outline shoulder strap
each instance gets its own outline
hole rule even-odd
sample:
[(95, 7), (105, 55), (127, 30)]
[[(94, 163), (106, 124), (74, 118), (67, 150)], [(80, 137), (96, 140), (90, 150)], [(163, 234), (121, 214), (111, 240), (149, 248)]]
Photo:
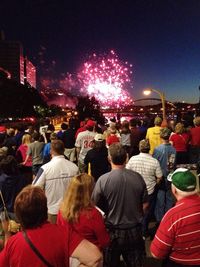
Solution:
[(0, 196), (2, 201), (5, 214), (5, 215), (9, 221), (10, 218), (7, 210), (3, 196), (1, 189), (0, 192)]
[(53, 265), (52, 265), (44, 258), (33, 244), (29, 238), (28, 237), (26, 232), (24, 231), (22, 231), (23, 235), (24, 238), (34, 252), (46, 266), (51, 267), (53, 267)]

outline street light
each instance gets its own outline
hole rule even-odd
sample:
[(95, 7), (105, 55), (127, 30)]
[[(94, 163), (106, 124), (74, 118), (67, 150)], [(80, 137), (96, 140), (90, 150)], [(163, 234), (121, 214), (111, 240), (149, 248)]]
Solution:
[(146, 89), (143, 92), (143, 94), (147, 96), (151, 94), (151, 92), (154, 92), (158, 94), (161, 100), (162, 106), (163, 121), (162, 125), (167, 125), (166, 115), (165, 100), (165, 94), (162, 92), (158, 90), (150, 88)]

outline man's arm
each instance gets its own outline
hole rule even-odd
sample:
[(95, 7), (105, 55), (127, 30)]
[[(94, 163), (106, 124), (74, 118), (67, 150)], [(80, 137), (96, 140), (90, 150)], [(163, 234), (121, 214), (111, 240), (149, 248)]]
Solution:
[(169, 256), (171, 250), (173, 246), (174, 239), (175, 237), (173, 229), (172, 228), (169, 232), (169, 228), (171, 225), (171, 220), (167, 219), (170, 218), (170, 214), (168, 213), (169, 216), (163, 218), (161, 222), (154, 238), (152, 242), (150, 247), (150, 251), (153, 257), (159, 259), (163, 259)]
[(86, 240), (82, 240), (73, 252), (71, 256), (78, 259), (80, 263), (79, 267), (99, 267), (102, 261), (102, 255), (98, 248), (93, 244), (90, 242)]

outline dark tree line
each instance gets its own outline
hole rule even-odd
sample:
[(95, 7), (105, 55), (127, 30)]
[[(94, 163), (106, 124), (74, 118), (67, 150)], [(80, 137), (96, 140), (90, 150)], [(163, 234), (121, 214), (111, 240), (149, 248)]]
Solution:
[(35, 111), (34, 106), (42, 106), (46, 107), (47, 106), (36, 89), (31, 87), (27, 85), (20, 84), (10, 79), (8, 79), (2, 75), (1, 77), (0, 75), (0, 117), (15, 117), (13, 118), (22, 117), (35, 116), (37, 115)]
[(98, 122), (99, 124), (103, 124), (105, 123), (105, 119), (100, 110), (100, 106), (99, 102), (94, 98), (96, 97), (83, 96), (79, 96), (78, 99), (78, 103), (76, 107), (76, 109), (78, 112), (79, 120), (82, 121), (86, 118), (92, 118)]

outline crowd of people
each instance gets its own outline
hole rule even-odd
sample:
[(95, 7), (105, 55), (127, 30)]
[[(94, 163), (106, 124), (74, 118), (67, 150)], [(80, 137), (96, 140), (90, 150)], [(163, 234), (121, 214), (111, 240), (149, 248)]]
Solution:
[[(154, 125), (149, 125), (137, 119), (133, 119), (119, 123), (112, 121), (107, 125), (99, 126), (93, 119), (88, 118), (81, 122), (78, 129), (72, 121), (61, 123), (61, 128), (58, 132), (49, 121), (37, 129), (32, 126), (25, 129), (20, 125), (14, 128), (10, 127), (0, 126), (0, 219), (4, 236), (3, 249), (0, 255), (0, 266), (42, 266), (63, 266), (78, 267), (91, 266), (118, 267), (122, 258), (127, 267), (144, 267), (145, 255), (145, 239), (150, 236), (152, 240), (151, 249), (153, 257), (164, 260), (162, 266), (200, 266), (200, 200), (198, 192), (198, 180), (194, 173), (199, 174), (200, 158), (200, 117), (196, 116), (193, 120), (193, 124), (189, 125), (182, 121), (175, 124), (162, 125), (162, 120), (159, 116), (154, 119)], [(17, 221), (21, 228), (18, 233), (12, 234), (8, 226), (11, 219)], [(153, 219), (155, 222), (154, 227), (149, 226)]]

